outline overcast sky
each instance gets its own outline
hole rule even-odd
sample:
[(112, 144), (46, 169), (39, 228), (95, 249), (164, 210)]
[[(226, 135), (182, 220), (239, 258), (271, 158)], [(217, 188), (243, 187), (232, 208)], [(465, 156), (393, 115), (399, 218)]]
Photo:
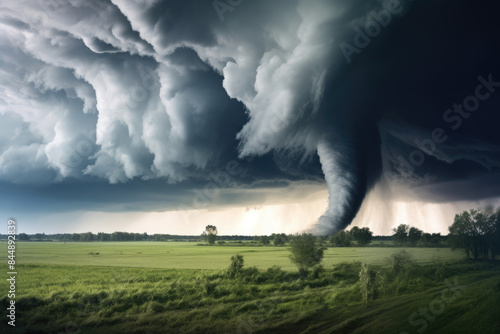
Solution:
[(221, 234), (266, 234), (274, 232), (292, 233), (304, 230), (328, 234), (351, 225), (368, 226), (378, 234), (389, 234), (392, 227), (403, 222), (429, 231), (446, 233), (455, 213), (479, 206), (500, 204), (500, 54), (498, 10), (496, 1), (322, 0), (222, 0), (218, 1), (92, 0), (4, 1), (0, 6), (0, 216), (17, 219), (21, 233), (125, 231), (198, 235), (208, 223), (218, 226)]

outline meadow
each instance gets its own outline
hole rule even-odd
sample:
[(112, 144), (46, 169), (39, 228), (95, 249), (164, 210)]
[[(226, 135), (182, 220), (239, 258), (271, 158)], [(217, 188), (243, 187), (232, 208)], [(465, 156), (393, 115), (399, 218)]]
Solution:
[[(16, 328), (9, 327), (4, 319), (0, 324), (1, 333), (495, 333), (500, 333), (500, 323), (497, 316), (500, 309), (500, 267), (496, 261), (476, 262), (464, 260), (462, 252), (441, 248), (407, 248), (413, 260), (405, 270), (398, 270), (386, 260), (402, 249), (387, 247), (328, 248), (321, 267), (314, 268), (307, 276), (301, 276), (290, 262), (288, 247), (197, 246), (194, 242), (90, 242), (86, 243), (38, 242), (18, 242), (17, 247), (17, 284), (16, 299), (17, 321)], [(362, 263), (366, 263), (383, 278), (375, 299), (365, 304), (359, 279)], [(245, 267), (236, 277), (229, 277), (225, 271), (235, 253), (244, 255)], [(6, 280), (1, 279), (0, 290), (8, 291)], [(5, 310), (8, 301), (4, 294), (0, 307)], [(7, 272), (5, 259), (2, 263), (3, 273)], [(0, 243), (3, 250), (7, 243)]]

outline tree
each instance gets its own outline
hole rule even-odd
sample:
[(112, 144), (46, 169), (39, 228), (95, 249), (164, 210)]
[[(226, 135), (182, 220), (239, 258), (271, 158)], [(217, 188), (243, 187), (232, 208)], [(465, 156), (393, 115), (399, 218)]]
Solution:
[(203, 231), (201, 235), (201, 241), (204, 242), (208, 242), (208, 236), (206, 232), (207, 231)]
[(92, 241), (94, 240), (94, 236), (91, 232), (87, 232), (85, 233), (81, 233), (80, 236), (80, 241)]
[(417, 243), (421, 238), (423, 234), (423, 231), (415, 227), (410, 227), (409, 231), (408, 232), (408, 241), (411, 246), (415, 246)]
[(202, 239), (212, 245), (215, 244), (215, 240), (216, 242), (218, 232), (216, 226), (212, 225), (207, 225), (204, 232), (202, 234)]
[(330, 242), (336, 246), (339, 247), (350, 247), (351, 245), (351, 235), (348, 231), (341, 230), (335, 234), (330, 237)]
[(368, 227), (361, 228), (361, 229), (357, 227), (353, 227), (350, 232), (350, 233), (355, 240), (356, 240), (358, 245), (361, 246), (367, 245), (372, 242), (371, 241), (373, 236), (373, 232), (370, 231)]
[(285, 233), (281, 233), (279, 234), (274, 234), (273, 241), (274, 245), (277, 246), (284, 246), (287, 241), (287, 237)]
[(45, 233), (37, 233), (32, 237), (36, 240), (41, 240), (45, 239)]
[(409, 225), (404, 224), (400, 224), (400, 225), (393, 229), (394, 235), (392, 236), (395, 244), (401, 246), (405, 245), (407, 243), (408, 239), (408, 234), (410, 227)]
[(472, 209), (469, 211), (465, 211), (460, 214), (455, 215), (454, 222), (449, 228), (449, 241), (452, 249), (461, 248), (465, 250), (467, 257), (472, 256), (476, 261), (479, 257), (488, 258), (490, 255), (493, 260), (498, 252), (498, 237), (499, 219), (498, 210), (496, 214), (491, 208), (481, 210)]
[(244, 264), (244, 260), (242, 255), (237, 254), (231, 257), (231, 263), (229, 267), (227, 272), (230, 277), (234, 277), (239, 273), (242, 268)]
[(260, 236), (259, 241), (262, 245), (268, 245), (270, 244), (270, 240), (268, 236)]
[(102, 241), (110, 241), (110, 236), (112, 236), (108, 233), (99, 232), (97, 235), (97, 240)]
[(19, 240), (25, 241), (29, 241), (30, 239), (30, 237), (25, 233), (20, 233), (18, 236)]
[(320, 246), (316, 243), (316, 238), (312, 234), (305, 233), (301, 234), (298, 234), (293, 237), (290, 242), (291, 250), (290, 260), (298, 266), (299, 272), (303, 275), (307, 274), (310, 268), (320, 263), (323, 258), (324, 254), (324, 248)]

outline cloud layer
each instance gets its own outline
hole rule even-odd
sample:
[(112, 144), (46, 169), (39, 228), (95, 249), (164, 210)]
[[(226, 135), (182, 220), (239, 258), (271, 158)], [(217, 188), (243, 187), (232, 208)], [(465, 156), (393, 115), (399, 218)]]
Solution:
[[(275, 183), (288, 185), (298, 181), (319, 182), (322, 171), (329, 190), (329, 207), (316, 226), (317, 233), (331, 233), (350, 224), (368, 191), (377, 183), (404, 184), (410, 191), (403, 196), (425, 198), (433, 202), (498, 197), (499, 138), (497, 134), (500, 70), (496, 26), (491, 3), (473, 4), (463, 1), (420, 2), (394, 1), (295, 0), (281, 1), (111, 1), (9, 1), (0, 7), (0, 181), (23, 192), (34, 187), (50, 195), (70, 185), (90, 197), (93, 189), (106, 189), (103, 201), (111, 204), (124, 198), (122, 192), (109, 199), (114, 190), (102, 183), (121, 184), (152, 189), (160, 182), (166, 197), (201, 189), (222, 175), (228, 163), (235, 160), (242, 171), (229, 176), (217, 189), (254, 189)], [(162, 199), (150, 199), (157, 211), (173, 209)], [(482, 186), (471, 192), (472, 185)]]

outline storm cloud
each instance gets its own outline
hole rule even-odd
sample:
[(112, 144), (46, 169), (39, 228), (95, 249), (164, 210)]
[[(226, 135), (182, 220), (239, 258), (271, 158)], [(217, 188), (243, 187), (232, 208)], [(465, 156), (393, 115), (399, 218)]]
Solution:
[[(313, 228), (314, 233), (330, 234), (351, 224), (370, 189), (380, 186), (388, 196), (432, 202), (499, 198), (500, 137), (498, 133), (500, 97), (500, 52), (495, 2), (447, 1), (278, 0), (272, 1), (159, 1), (148, 0), (76, 1), (53, 0), (49, 1), (9, 1), (0, 6), (0, 176), (2, 196), (13, 203), (29, 197), (29, 202), (48, 201), (40, 210), (74, 210), (133, 211), (193, 209), (238, 203), (256, 205), (265, 204), (266, 190), (274, 200), (294, 185), (326, 183), (329, 190), (328, 208)], [(403, 185), (407, 192), (393, 193)]]

